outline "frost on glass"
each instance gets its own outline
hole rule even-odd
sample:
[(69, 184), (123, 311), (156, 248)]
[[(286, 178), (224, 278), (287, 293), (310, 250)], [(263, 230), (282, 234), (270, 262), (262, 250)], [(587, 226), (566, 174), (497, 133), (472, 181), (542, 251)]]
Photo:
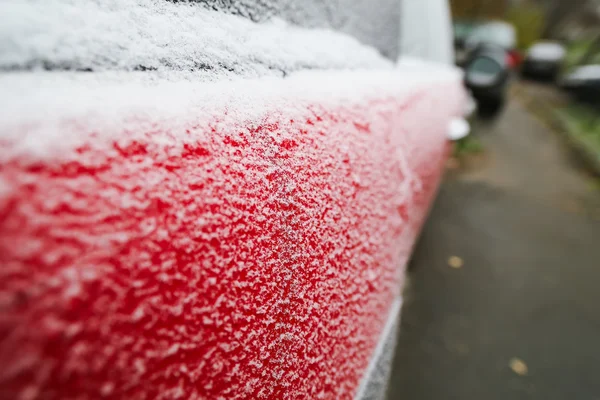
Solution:
[(125, 2), (117, 0), (88, 1), (68, 0), (8, 0), (0, 3), (0, 13), (3, 17), (0, 26), (0, 70), (42, 69), (88, 71), (106, 71), (121, 70), (147, 72), (152, 71), (161, 76), (195, 72), (194, 79), (211, 79), (227, 76), (234, 77), (283, 76), (296, 70), (332, 68), (389, 68), (391, 64), (374, 49), (360, 43), (352, 37), (327, 29), (310, 29), (297, 27), (276, 18), (260, 23), (255, 23), (243, 17), (210, 10), (185, 2), (173, 3), (162, 0), (142, 0)]

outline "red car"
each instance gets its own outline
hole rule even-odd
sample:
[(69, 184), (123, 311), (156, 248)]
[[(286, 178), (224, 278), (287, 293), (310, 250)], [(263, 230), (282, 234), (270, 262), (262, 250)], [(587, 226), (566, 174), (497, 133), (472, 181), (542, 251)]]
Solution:
[(397, 329), (405, 265), (438, 185), (449, 147), (448, 136), (465, 133), (461, 120), (465, 99), (461, 74), (452, 65), (450, 22), (445, 1), (417, 2), (382, 0), (376, 5), (350, 1), (354, 6), (332, 11), (329, 3), (316, 0), (292, 7), (292, 2), (173, 2), (157, 0), (118, 1), (14, 0), (0, 3), (0, 181), (0, 397), (4, 399), (334, 399), (375, 398), (383, 393)]

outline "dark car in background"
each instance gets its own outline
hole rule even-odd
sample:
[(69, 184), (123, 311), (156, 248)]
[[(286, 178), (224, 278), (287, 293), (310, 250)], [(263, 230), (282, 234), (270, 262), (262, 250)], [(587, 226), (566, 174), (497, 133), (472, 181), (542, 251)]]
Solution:
[(505, 51), (500, 47), (488, 44), (482, 44), (471, 54), (464, 67), (465, 74), (464, 78), (466, 87), (468, 88), (478, 104), (478, 109), (481, 114), (493, 116), (497, 114), (504, 105), (510, 77), (510, 67), (507, 62)]
[(566, 49), (560, 42), (542, 41), (536, 43), (529, 48), (521, 67), (521, 73), (523, 77), (531, 78), (555, 80), (559, 73), (566, 54)]
[(599, 106), (600, 104), (600, 64), (594, 65), (586, 65), (577, 67), (571, 72), (561, 78), (560, 85), (563, 89), (572, 95), (577, 99), (585, 102)]
[(465, 47), (467, 50), (476, 48), (482, 45), (493, 45), (502, 48), (506, 53), (506, 57), (507, 65), (514, 69), (520, 62), (521, 58), (520, 54), (517, 49), (517, 35), (515, 27), (509, 23), (502, 21), (490, 21), (479, 25), (469, 34), (465, 41)]
[[(517, 37), (515, 28), (510, 24), (500, 21), (489, 22), (467, 25), (463, 22), (457, 22), (454, 26), (456, 54), (456, 63), (465, 70), (465, 84), (477, 102), (480, 114), (494, 116), (500, 111), (504, 103), (512, 69), (518, 64), (520, 58), (516, 49)], [(457, 36), (466, 31), (468, 27), (472, 27), (464, 37)]]
[[(586, 45), (581, 53), (574, 63), (565, 63), (564, 67), (565, 71), (559, 79), (559, 85), (576, 99), (596, 106), (600, 106), (600, 35)], [(569, 55), (568, 61), (575, 57)]]

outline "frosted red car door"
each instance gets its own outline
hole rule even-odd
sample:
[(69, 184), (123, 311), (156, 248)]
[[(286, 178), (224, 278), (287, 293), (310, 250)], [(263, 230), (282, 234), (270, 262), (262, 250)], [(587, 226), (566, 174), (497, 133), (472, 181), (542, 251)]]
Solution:
[[(332, 48), (327, 63), (343, 59), (334, 46), (355, 49), (346, 69), (297, 71), (283, 76), (257, 76), (262, 69), (226, 38), (206, 51), (217, 58), (220, 51), (239, 54), (237, 68), (254, 71), (239, 74), (217, 66), (190, 73), (181, 68), (91, 72), (61, 71), (4, 72), (1, 76), (0, 147), (0, 309), (0, 397), (19, 399), (231, 399), (351, 399), (357, 394), (384, 333), (391, 334), (398, 311), (404, 266), (436, 189), (448, 149), (446, 134), (449, 121), (460, 113), (463, 96), (459, 73), (442, 67), (394, 65), (358, 43), (339, 34), (311, 32), (275, 24), (265, 26), (207, 10), (189, 10), (185, 4), (161, 3), (161, 11), (180, 18), (167, 23), (199, 22), (214, 36), (247, 32), (258, 40), (263, 28), (295, 39), (297, 45), (317, 40)], [(99, 20), (118, 11), (99, 5), (91, 9), (65, 8), (64, 12), (98, 15)], [(43, 51), (44, 43), (26, 41), (24, 46), (15, 45), (15, 63), (27, 59), (27, 48)], [(122, 24), (144, 17), (154, 19), (132, 6)], [(163, 35), (178, 31), (159, 25)], [(23, 10), (5, 6), (16, 15)]]

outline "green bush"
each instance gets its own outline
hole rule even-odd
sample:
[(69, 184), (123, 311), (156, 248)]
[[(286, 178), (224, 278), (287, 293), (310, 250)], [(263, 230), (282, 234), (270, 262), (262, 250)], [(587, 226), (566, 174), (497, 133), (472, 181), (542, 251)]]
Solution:
[(576, 144), (586, 152), (588, 157), (594, 161), (600, 167), (600, 113), (596, 110), (581, 104), (574, 103), (562, 109), (557, 110), (558, 117), (562, 120), (572, 141), (577, 142)]
[(588, 63), (595, 64), (593, 63), (600, 64), (600, 48), (594, 49), (596, 37), (587, 37), (571, 42), (567, 47), (567, 51), (563, 66), (564, 70), (568, 71), (579, 64), (582, 60), (587, 52), (596, 50), (596, 52), (589, 58)]
[(480, 140), (473, 135), (469, 135), (455, 142), (453, 156), (455, 157), (459, 157), (470, 154), (474, 154), (483, 152), (484, 148)]
[(575, 66), (584, 55), (591, 44), (591, 40), (587, 39), (580, 40), (574, 41), (569, 44), (567, 48), (567, 53), (565, 59), (565, 66), (570, 67)]

